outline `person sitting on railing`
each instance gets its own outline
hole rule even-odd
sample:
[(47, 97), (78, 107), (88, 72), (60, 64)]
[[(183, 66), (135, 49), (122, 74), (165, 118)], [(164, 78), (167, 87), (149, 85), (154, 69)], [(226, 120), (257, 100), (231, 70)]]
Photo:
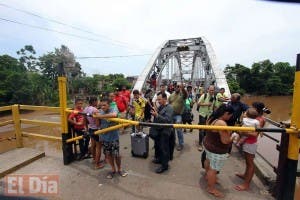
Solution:
[[(246, 164), (246, 168), (244, 174), (235, 173), (237, 174), (235, 175), (244, 180), (245, 181), (241, 184), (234, 187), (236, 190), (241, 191), (248, 190), (249, 186), (254, 174), (254, 158), (256, 153), (257, 147), (257, 142), (258, 132), (246, 132), (247, 137), (242, 148), (243, 152), (244, 152)], [(263, 116), (265, 105), (261, 102), (253, 102), (252, 104), (253, 108), (255, 108), (259, 116), (255, 118), (259, 121), (259, 128), (263, 128), (265, 124), (265, 119)]]

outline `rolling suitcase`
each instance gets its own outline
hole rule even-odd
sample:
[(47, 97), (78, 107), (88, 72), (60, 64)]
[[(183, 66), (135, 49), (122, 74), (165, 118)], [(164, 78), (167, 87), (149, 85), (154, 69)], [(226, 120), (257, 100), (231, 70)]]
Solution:
[(132, 133), (131, 136), (131, 153), (133, 157), (140, 157), (147, 158), (149, 153), (149, 136), (146, 134), (142, 132), (138, 132), (140, 133)]

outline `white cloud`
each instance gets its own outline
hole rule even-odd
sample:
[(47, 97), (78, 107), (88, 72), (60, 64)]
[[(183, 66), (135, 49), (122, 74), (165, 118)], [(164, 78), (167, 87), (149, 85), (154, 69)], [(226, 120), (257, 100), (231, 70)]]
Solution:
[[(186, 1), (178, 0), (151, 1), (135, 0), (124, 1), (120, 0), (88, 0), (41, 1), (27, 0), (22, 1), (10, 0), (0, 2), (11, 6), (38, 14), (44, 17), (53, 19), (111, 38), (111, 40), (75, 30), (69, 27), (63, 26), (0, 6), (0, 17), (20, 21), (25, 23), (100, 40), (95, 42), (51, 32), (44, 31), (0, 21), (1, 31), (0, 35), (1, 55), (7, 51), (14, 52), (27, 44), (33, 44), (40, 54), (44, 54), (63, 44), (67, 45), (77, 56), (94, 56), (121, 55), (141, 53), (151, 53), (164, 41), (170, 39), (204, 36), (209, 40), (215, 50), (220, 65), (239, 63), (248, 66), (262, 59), (269, 59), (273, 62), (282, 61), (287, 61), (294, 64), (295, 55), (299, 52), (300, 40), (297, 39), (300, 33), (300, 28), (297, 21), (300, 17), (300, 4), (287, 4), (249, 0), (190, 0)], [(128, 75), (135, 75), (140, 73), (148, 61), (149, 56), (139, 58), (84, 60), (80, 60), (84, 71), (89, 74), (96, 73), (124, 73)], [(114, 45), (119, 41), (132, 48), (124, 48)]]

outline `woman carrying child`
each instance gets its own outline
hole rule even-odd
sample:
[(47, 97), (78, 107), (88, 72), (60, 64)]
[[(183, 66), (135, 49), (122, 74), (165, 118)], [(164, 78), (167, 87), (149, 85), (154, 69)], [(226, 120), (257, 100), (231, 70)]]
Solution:
[[(241, 191), (248, 190), (249, 186), (254, 174), (254, 160), (257, 148), (257, 138), (259, 134), (258, 132), (249, 132), (245, 133), (247, 136), (242, 147), (243, 152), (244, 152), (246, 164), (246, 168), (244, 174), (240, 174), (238, 173), (235, 175), (244, 180), (245, 181), (241, 184), (234, 187), (236, 190)], [(264, 127), (265, 123), (265, 119), (263, 115), (265, 107), (265, 105), (261, 102), (253, 102), (251, 106), (257, 110), (258, 115), (255, 119), (259, 121), (259, 126), (260, 128)]]

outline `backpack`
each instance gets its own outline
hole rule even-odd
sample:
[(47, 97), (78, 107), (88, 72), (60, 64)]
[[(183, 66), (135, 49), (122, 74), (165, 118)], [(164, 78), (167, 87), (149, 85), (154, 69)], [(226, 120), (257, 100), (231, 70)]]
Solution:
[[(216, 101), (216, 96), (214, 95), (215, 96), (211, 97), (210, 102)], [(204, 101), (205, 101), (207, 97), (207, 93), (205, 93), (204, 96)], [(197, 105), (197, 111), (199, 112), (200, 105)], [(200, 97), (201, 97), (201, 96), (200, 95)]]

